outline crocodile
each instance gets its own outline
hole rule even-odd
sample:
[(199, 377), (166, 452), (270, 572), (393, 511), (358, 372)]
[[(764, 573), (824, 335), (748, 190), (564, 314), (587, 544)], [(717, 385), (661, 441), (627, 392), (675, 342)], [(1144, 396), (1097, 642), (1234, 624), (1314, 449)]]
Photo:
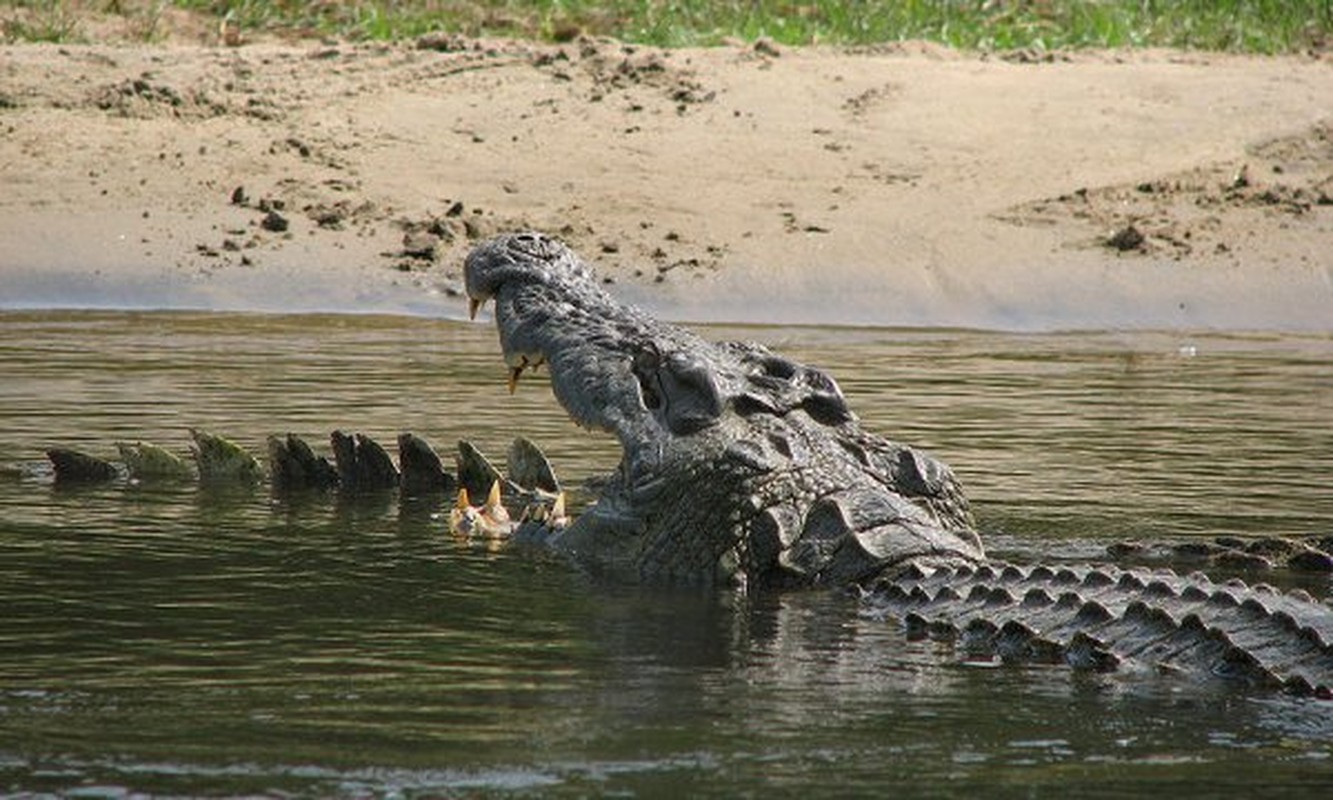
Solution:
[[(831, 376), (753, 343), (710, 341), (610, 297), (586, 262), (558, 240), (538, 232), (500, 235), (474, 248), (463, 264), (470, 317), (491, 302), (510, 392), (533, 370), (547, 369), (555, 397), (578, 425), (614, 434), (623, 449), (620, 464), (598, 486), (596, 499), (572, 521), (565, 516), (562, 490), (537, 446), (516, 439), (504, 476), (470, 442), (460, 442), (456, 474), (447, 473), (430, 444), (408, 432), (400, 436), (398, 466), (378, 443), (363, 434), (332, 433), (333, 464), (292, 433), (268, 438), (268, 470), (231, 441), (192, 430), (196, 469), (145, 443), (120, 445), (121, 465), (72, 450), (49, 450), (57, 481), (178, 479), (258, 483), (266, 476), (274, 491), (336, 490), (458, 494), (450, 519), (455, 530), (552, 548), (591, 573), (623, 580), (726, 586), (742, 591), (831, 587), (856, 593), (865, 615), (895, 620), (909, 637), (950, 642), (969, 659), (1062, 665), (1097, 672), (1154, 672), (1333, 700), (1333, 607), (1306, 592), (1158, 566), (1012, 564), (988, 558), (961, 484), (949, 466), (928, 453), (865, 429)], [(1219, 541), (1186, 543), (1178, 549), (1185, 558), (1208, 556), (1242, 569), (1266, 565), (1280, 550), (1297, 569), (1333, 570), (1328, 546), (1280, 540)], [(1110, 554), (1130, 558), (1148, 551), (1114, 545)], [(525, 509), (512, 517), (498, 498)]]
[(491, 302), (511, 393), (527, 372), (546, 368), (555, 397), (578, 425), (615, 435), (623, 457), (593, 506), (549, 540), (549, 545), (591, 570), (630, 579), (762, 587), (852, 587), (864, 597), (865, 611), (901, 620), (910, 636), (952, 640), (969, 655), (1021, 662), (1054, 662), (1097, 671), (1140, 669), (1231, 681), (1333, 699), (1333, 608), (1302, 591), (1285, 592), (1236, 580), (1215, 582), (1205, 574), (1094, 565), (1085, 567), (1018, 566), (988, 560), (964, 491), (952, 470), (932, 455), (873, 433), (861, 425), (832, 376), (753, 343), (713, 342), (616, 300), (603, 289), (591, 267), (563, 242), (537, 232), (505, 234), (477, 246), (464, 261), (470, 317)]

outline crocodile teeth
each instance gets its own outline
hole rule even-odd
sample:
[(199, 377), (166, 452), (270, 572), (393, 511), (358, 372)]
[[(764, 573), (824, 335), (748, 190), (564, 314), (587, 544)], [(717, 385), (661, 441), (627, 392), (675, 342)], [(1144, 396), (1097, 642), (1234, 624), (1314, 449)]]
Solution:
[(483, 509), (483, 513), (493, 521), (500, 523), (505, 523), (509, 522), (509, 514), (502, 504), (501, 495), (501, 484), (499, 480), (495, 480), (492, 485)]
[(515, 393), (517, 384), (524, 370), (534, 370), (545, 363), (544, 355), (539, 354), (507, 354), (505, 359), (510, 368), (507, 386), (511, 395)]
[(494, 540), (503, 539), (511, 534), (514, 526), (507, 511), (501, 503), (501, 481), (495, 480), (483, 506), (473, 506), (466, 488), (460, 488), (454, 508), (450, 511), (450, 531), (457, 535), (468, 538), (476, 536)]
[(469, 319), (474, 321), (478, 310), (483, 306), (483, 301), (475, 298), (469, 298), (469, 303), (468, 307), (469, 311)]
[(454, 508), (450, 512), (449, 529), (456, 534), (464, 534), (471, 525), (473, 512), (467, 488), (463, 487), (459, 490)]

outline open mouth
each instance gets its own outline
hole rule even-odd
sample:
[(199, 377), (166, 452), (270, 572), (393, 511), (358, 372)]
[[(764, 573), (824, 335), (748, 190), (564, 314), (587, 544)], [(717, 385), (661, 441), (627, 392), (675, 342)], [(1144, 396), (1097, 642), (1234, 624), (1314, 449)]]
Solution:
[(548, 368), (554, 394), (577, 424), (614, 433), (629, 448), (663, 432), (682, 434), (705, 428), (722, 412), (721, 391), (714, 372), (702, 360), (689, 354), (703, 352), (710, 346), (693, 334), (658, 322), (634, 308), (621, 305), (598, 288), (589, 268), (566, 247), (541, 234), (516, 234), (497, 238), (476, 248), (467, 258), (465, 269), (470, 314), (474, 314), (492, 301), (511, 393), (526, 374), (541, 367)]
[(863, 431), (834, 380), (819, 370), (782, 357), (755, 343), (710, 343), (692, 332), (660, 321), (603, 293), (586, 264), (564, 245), (540, 234), (514, 234), (488, 241), (470, 253), (464, 266), (471, 313), (492, 301), (510, 390), (532, 369), (547, 368), (555, 396), (578, 425), (613, 433), (622, 444), (622, 462), (597, 503), (564, 538), (592, 558), (617, 560), (640, 575), (786, 574), (803, 584), (858, 577), (921, 557), (981, 557), (965, 501), (947, 468), (925, 455)]

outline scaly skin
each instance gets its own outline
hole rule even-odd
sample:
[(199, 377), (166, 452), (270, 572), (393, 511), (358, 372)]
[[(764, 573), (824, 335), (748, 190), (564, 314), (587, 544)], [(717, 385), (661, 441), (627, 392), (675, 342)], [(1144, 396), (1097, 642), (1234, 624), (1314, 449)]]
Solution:
[(634, 579), (778, 585), (838, 585), (879, 576), (908, 563), (970, 564), (985, 558), (964, 497), (950, 469), (922, 453), (863, 430), (832, 378), (815, 369), (783, 358), (756, 344), (714, 343), (616, 302), (599, 288), (590, 270), (570, 249), (538, 233), (502, 236), (476, 248), (465, 262), (466, 283), (474, 307), (493, 299), (501, 345), (513, 382), (533, 365), (548, 365), (556, 397), (579, 424), (616, 434), (625, 457), (597, 503), (552, 544), (587, 566)]
[(471, 311), (492, 300), (511, 389), (527, 369), (547, 364), (556, 397), (579, 424), (616, 434), (624, 457), (596, 505), (550, 543), (587, 567), (637, 579), (791, 586), (858, 584), (867, 595), (867, 609), (903, 618), (910, 634), (960, 639), (965, 650), (1008, 660), (1055, 661), (1097, 671), (1131, 665), (1329, 697), (1333, 681), (1333, 610), (1301, 593), (1286, 594), (1237, 582), (1217, 586), (1205, 576), (1092, 567), (1076, 570), (988, 565), (962, 492), (949, 468), (928, 456), (863, 430), (831, 377), (753, 344), (713, 343), (616, 302), (598, 287), (590, 268), (565, 246), (538, 233), (501, 236), (474, 249), (464, 265)]
[(904, 619), (909, 636), (956, 640), (967, 653), (1009, 661), (1061, 663), (1095, 671), (1142, 669), (1219, 679), (1329, 699), (1333, 694), (1333, 612), (1303, 592), (1282, 593), (1264, 585), (1249, 586), (1237, 579), (1217, 584), (1201, 572), (1182, 577), (1169, 570), (1126, 570), (1110, 566), (1052, 568), (991, 564), (976, 568), (917, 570), (875, 583), (868, 595), (867, 608)]

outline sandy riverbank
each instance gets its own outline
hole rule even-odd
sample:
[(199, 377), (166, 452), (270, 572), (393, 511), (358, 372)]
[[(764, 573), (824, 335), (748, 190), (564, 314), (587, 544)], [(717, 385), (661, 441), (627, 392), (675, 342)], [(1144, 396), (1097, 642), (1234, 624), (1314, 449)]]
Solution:
[(0, 307), (99, 306), (398, 311), (457, 316), (460, 258), (478, 237), (527, 226), (560, 234), (592, 260), (622, 294), (681, 319), (1010, 328), (1177, 327), (1333, 329), (1333, 60), (1304, 57), (1267, 58), (1161, 52), (1087, 53), (1033, 63), (959, 54), (924, 44), (859, 51), (741, 47), (669, 51), (592, 40), (556, 46), (437, 37), (399, 45), (91, 46), (0, 46)]

